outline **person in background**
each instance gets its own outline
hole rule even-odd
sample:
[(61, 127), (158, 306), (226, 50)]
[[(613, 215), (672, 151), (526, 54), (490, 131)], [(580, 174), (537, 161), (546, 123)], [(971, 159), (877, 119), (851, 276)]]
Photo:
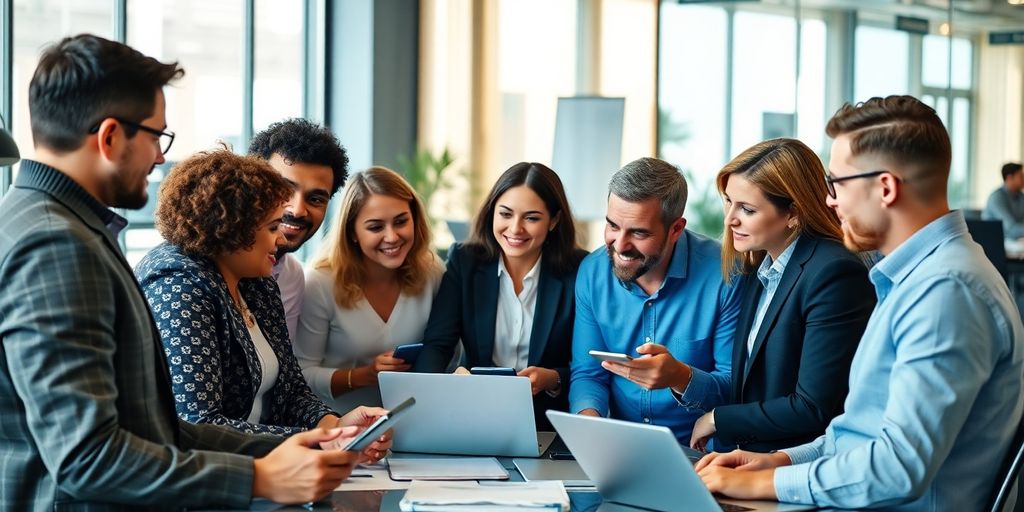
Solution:
[[(689, 443), (694, 423), (702, 414), (728, 401), (732, 346), (740, 304), (739, 286), (727, 284), (721, 273), (721, 244), (685, 229), (686, 180), (675, 166), (655, 158), (643, 158), (630, 162), (612, 176), (609, 187), (604, 246), (590, 254), (581, 264), (576, 285), (576, 313), (572, 365), (571, 412), (670, 427), (680, 443)], [(602, 362), (589, 355), (590, 350), (616, 352), (636, 357), (627, 363)]]
[(1024, 193), (1024, 167), (1019, 163), (1006, 163), (1001, 170), (1004, 185), (991, 193), (982, 212), (982, 218), (988, 220), (997, 220), (1001, 222), (1003, 227), (1004, 237), (1008, 239), (1015, 239), (1024, 237)]
[[(358, 408), (341, 418), (313, 394), (304, 380), (290, 344), (278, 288), (271, 274), (278, 250), (285, 240), (279, 228), (292, 185), (260, 158), (239, 156), (225, 149), (195, 154), (174, 166), (163, 180), (155, 213), (156, 228), (167, 241), (148, 252), (135, 269), (156, 320), (170, 370), (178, 415), (189, 422), (225, 425), (244, 432), (288, 435), (309, 429), (364, 424), (385, 413), (382, 409)], [(382, 450), (369, 447), (367, 456), (380, 459)]]
[(380, 403), (377, 374), (382, 371), (407, 371), (411, 364), (391, 356), (396, 346), (421, 341), (441, 277), (441, 266), (431, 247), (431, 235), (425, 210), (418, 196), (405, 179), (393, 171), (382, 167), (373, 167), (352, 177), (346, 189), (339, 215), (318, 255), (306, 273), (306, 295), (294, 348), (307, 380), (323, 401), (344, 409), (353, 403)]
[(222, 426), (192, 424), (178, 418), (160, 338), (145, 299), (116, 240), (127, 221), (110, 208), (139, 209), (147, 203), (147, 176), (161, 163), (175, 136), (167, 128), (163, 87), (185, 73), (176, 63), (164, 64), (120, 43), (83, 33), (45, 48), (29, 84), (29, 111), (36, 157), (22, 162), (13, 187), (0, 201), (0, 366), (0, 511), (121, 509), (170, 510), (213, 507), (247, 508), (255, 496), (283, 503), (305, 503), (323, 498), (349, 475), (360, 454), (310, 448), (354, 434), (355, 428), (309, 431), (287, 438), (247, 435)]
[(879, 299), (854, 357), (844, 413), (832, 420), (824, 435), (809, 443), (768, 454), (737, 450), (723, 454), (709, 454), (695, 466), (710, 491), (733, 497), (771, 499), (830, 508), (898, 508), (902, 510), (985, 510), (1024, 409), (1024, 327), (1005, 282), (968, 232), (962, 212), (949, 210), (947, 191), (951, 157), (949, 134), (934, 110), (911, 96), (891, 96), (842, 107), (827, 124), (827, 133), (833, 140), (827, 183), (829, 204), (842, 219), (845, 245), (853, 251), (878, 249), (886, 256), (868, 272)]
[(348, 175), (348, 157), (345, 150), (330, 130), (305, 119), (293, 118), (272, 124), (254, 136), (250, 143), (248, 153), (264, 159), (293, 186), (293, 191), (287, 202), (279, 229), (286, 241), (278, 250), (273, 268), (273, 276), (278, 284), (285, 313), (289, 336), (292, 341), (296, 339), (304, 292), (305, 279), (301, 263), (292, 255), (317, 233), (324, 220), (331, 197), (344, 185)]
[(796, 139), (775, 139), (755, 144), (725, 165), (715, 180), (725, 206), (725, 232), (722, 245), (722, 270), (725, 280), (742, 279), (743, 299), (733, 346), (730, 402), (717, 407), (697, 420), (690, 445), (701, 450), (713, 435), (716, 450), (732, 446), (761, 453), (809, 442), (821, 435), (831, 419), (842, 412), (851, 361), (876, 300), (864, 263), (842, 245), (841, 221), (826, 203), (825, 172), (816, 153)]
[(474, 222), (470, 239), (465, 243), (456, 243), (450, 249), (446, 269), (424, 337), (424, 348), (414, 368), (418, 372), (443, 372), (461, 340), (465, 351), (464, 364), (469, 367), (508, 367), (530, 380), (534, 401), (535, 422), (540, 430), (552, 430), (544, 412), (549, 409), (566, 411), (568, 407), (569, 363), (573, 338), (574, 292), (577, 269), (586, 252), (577, 247), (574, 222), (561, 180), (553, 170), (540, 163), (520, 162), (505, 171), (490, 190)]

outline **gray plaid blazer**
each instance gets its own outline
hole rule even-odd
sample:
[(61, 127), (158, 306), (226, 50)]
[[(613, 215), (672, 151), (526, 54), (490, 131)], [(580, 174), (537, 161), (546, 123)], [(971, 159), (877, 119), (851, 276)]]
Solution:
[(24, 161), (12, 190), (0, 200), (0, 511), (160, 509), (218, 505), (246, 508), (251, 500), (253, 457), (265, 454), (281, 441), (278, 437), (244, 435), (223, 427), (187, 424), (176, 417), (163, 349), (142, 293), (107, 224), (124, 221), (94, 199), (64, 174), (38, 162)]

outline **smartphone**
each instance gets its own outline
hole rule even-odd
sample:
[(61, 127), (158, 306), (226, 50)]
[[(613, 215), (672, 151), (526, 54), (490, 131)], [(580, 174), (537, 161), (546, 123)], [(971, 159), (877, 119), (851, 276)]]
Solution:
[(518, 376), (514, 368), (506, 367), (472, 367), (469, 372), (474, 375), (485, 375), (508, 376)]
[(589, 354), (594, 357), (603, 361), (607, 361), (621, 363), (626, 363), (633, 360), (634, 358), (626, 354), (609, 352), (594, 350), (590, 350)]
[(411, 344), (406, 344), (396, 347), (392, 355), (392, 357), (403, 360), (407, 364), (414, 364), (423, 348), (423, 343), (413, 343)]
[(410, 397), (392, 409), (386, 414), (379, 417), (370, 425), (349, 442), (349, 444), (342, 449), (345, 451), (354, 451), (361, 452), (397, 423), (405, 411), (412, 407), (415, 403), (415, 397)]

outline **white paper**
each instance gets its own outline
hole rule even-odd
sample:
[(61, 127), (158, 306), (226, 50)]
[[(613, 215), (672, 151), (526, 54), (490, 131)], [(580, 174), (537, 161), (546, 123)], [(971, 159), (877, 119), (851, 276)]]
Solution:
[(453, 510), (468, 508), (475, 510), (515, 510), (525, 508), (552, 510), (569, 510), (569, 499), (562, 482), (554, 481), (530, 482), (448, 482), (414, 481), (399, 504), (402, 511), (430, 511)]

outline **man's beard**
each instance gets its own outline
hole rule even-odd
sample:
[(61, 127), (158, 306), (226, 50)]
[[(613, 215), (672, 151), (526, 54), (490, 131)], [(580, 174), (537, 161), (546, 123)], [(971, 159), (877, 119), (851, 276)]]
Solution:
[(843, 241), (846, 248), (853, 252), (863, 252), (876, 250), (881, 247), (882, 237), (879, 232), (865, 227), (852, 218), (847, 218), (842, 227), (843, 233)]
[(641, 264), (634, 269), (630, 269), (620, 268), (617, 264), (615, 257), (617, 253), (613, 247), (609, 246), (607, 250), (613, 272), (618, 279), (625, 283), (634, 283), (637, 279), (645, 274), (660, 263), (662, 248), (656, 253), (652, 255), (646, 255), (634, 249), (620, 254), (626, 257), (632, 258), (637, 257), (641, 258)]
[(278, 249), (276, 256), (279, 261), (285, 255), (296, 251), (307, 241), (312, 237), (314, 233), (311, 222), (305, 218), (301, 218), (295, 217), (286, 211), (282, 216), (282, 222), (300, 227), (306, 230), (305, 235), (302, 239), (294, 243), (289, 241)]

